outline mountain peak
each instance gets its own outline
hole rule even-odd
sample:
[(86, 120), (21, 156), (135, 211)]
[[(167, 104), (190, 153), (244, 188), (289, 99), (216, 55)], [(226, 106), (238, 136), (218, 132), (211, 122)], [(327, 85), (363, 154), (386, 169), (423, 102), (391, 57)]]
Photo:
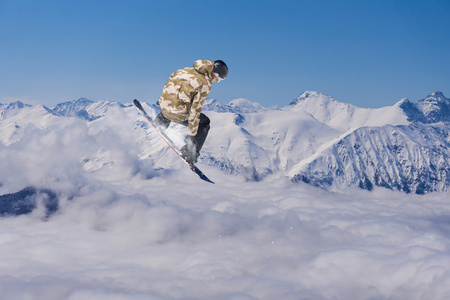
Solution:
[(95, 102), (91, 100), (83, 97), (79, 98), (78, 100), (74, 100), (66, 102), (67, 103), (79, 104), (83, 104), (88, 105), (93, 103)]
[(401, 107), (408, 106), (412, 104), (408, 98), (404, 98), (402, 99), (395, 104), (394, 103), (394, 107)]
[(335, 99), (322, 93), (315, 91), (305, 91), (295, 99), (288, 105), (293, 106), (294, 106), (301, 102), (308, 100), (316, 100), (321, 99), (319, 100), (335, 101)]
[(26, 104), (21, 101), (14, 101), (16, 102), (12, 102), (6, 105), (6, 108), (9, 109), (14, 109), (27, 107), (31, 107), (31, 105)]
[(94, 120), (99, 117), (93, 116), (87, 111), (88, 107), (92, 106), (95, 102), (86, 98), (79, 98), (78, 100), (74, 100), (61, 103), (56, 106), (52, 109), (53, 113), (59, 116), (74, 116), (82, 118), (90, 121)]
[(73, 100), (60, 103), (53, 109), (55, 109), (57, 110), (63, 107), (65, 108), (70, 106), (71, 107), (75, 107), (86, 106), (95, 102), (86, 98), (80, 98), (77, 100)]
[(450, 99), (448, 99), (444, 96), (442, 92), (436, 91), (438, 92), (434, 92), (429, 95), (424, 99), (420, 100), (419, 103), (423, 102), (442, 103), (450, 102)]
[(206, 98), (202, 107), (202, 110), (207, 111), (223, 112), (226, 111), (226, 110), (223, 104), (219, 101), (215, 99), (211, 98)]
[(448, 100), (444, 95), (442, 92), (438, 91), (432, 93), (426, 98), (434, 98), (439, 99), (439, 98)]
[(240, 99), (235, 99), (231, 101), (230, 100), (229, 106), (241, 112), (246, 112), (246, 113), (259, 111), (264, 110), (264, 107), (260, 105), (260, 104), (256, 102), (252, 102), (248, 100), (243, 98), (238, 98)]
[(429, 123), (434, 123), (444, 121), (450, 121), (450, 100), (445, 97), (442, 92), (437, 91), (437, 92), (432, 93), (425, 98), (417, 102), (417, 109), (421, 111)]
[(306, 98), (307, 98), (315, 97), (320, 96), (325, 94), (315, 91), (306, 91), (302, 93), (299, 97)]

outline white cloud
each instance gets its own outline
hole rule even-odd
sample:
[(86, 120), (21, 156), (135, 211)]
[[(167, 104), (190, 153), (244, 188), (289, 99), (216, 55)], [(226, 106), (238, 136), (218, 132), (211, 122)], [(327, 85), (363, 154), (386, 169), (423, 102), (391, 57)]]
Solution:
[[(269, 181), (261, 183), (227, 182), (228, 176), (215, 173), (216, 185), (206, 185), (181, 168), (171, 177), (145, 180), (137, 176), (125, 184), (96, 181), (81, 188), (73, 198), (62, 199), (60, 211), (44, 223), (31, 215), (1, 219), (0, 289), (12, 298), (28, 290), (35, 300), (44, 294), (47, 299), (80, 299), (88, 294), (97, 299), (137, 299), (146, 298), (179, 299), (189, 297), (197, 299), (272, 299), (279, 294), (285, 299), (297, 299), (300, 294), (313, 299), (346, 298), (355, 297), (361, 299), (376, 298), (441, 299), (450, 293), (450, 263), (448, 231), (448, 206), (445, 195), (415, 196), (379, 191), (368, 193), (358, 191), (350, 195), (325, 193), (302, 185), (287, 185)], [(235, 208), (218, 211), (218, 202)], [(54, 290), (53, 285), (60, 285), (60, 289)], [(179, 181), (184, 176), (187, 182)]]

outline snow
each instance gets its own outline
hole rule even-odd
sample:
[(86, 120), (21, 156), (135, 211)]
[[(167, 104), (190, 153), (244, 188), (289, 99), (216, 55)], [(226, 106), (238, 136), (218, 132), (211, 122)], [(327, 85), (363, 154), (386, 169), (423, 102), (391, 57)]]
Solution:
[[(58, 212), (48, 215), (44, 206), (46, 193), (36, 195), (37, 208), (30, 214), (0, 217), (0, 292), (2, 300), (33, 299), (286, 299), (444, 299), (450, 298), (450, 205), (447, 192), (418, 195), (402, 193), (375, 186), (373, 191), (343, 187), (337, 192), (326, 191), (301, 182), (294, 183), (281, 172), (268, 172), (275, 163), (266, 157), (278, 156), (284, 167), (293, 164), (327, 147), (330, 138), (347, 133), (342, 129), (324, 124), (309, 112), (274, 110), (255, 113), (207, 112), (214, 122), (209, 142), (219, 145), (216, 163), (222, 157), (233, 161), (232, 166), (252, 166), (268, 173), (257, 181), (251, 181), (237, 169), (232, 172), (224, 172), (208, 161), (216, 149), (209, 144), (199, 166), (216, 184), (202, 182), (178, 161), (139, 118), (135, 109), (127, 104), (110, 106), (102, 117), (89, 121), (80, 117), (58, 117), (42, 105), (7, 110), (0, 106), (0, 196), (17, 193), (27, 187), (46, 188), (57, 194)], [(373, 135), (373, 139), (389, 139), (389, 127), (398, 139), (405, 138), (407, 130), (390, 125)], [(417, 142), (428, 145), (430, 133), (439, 146), (438, 133), (424, 126), (418, 127)], [(169, 133), (182, 142), (182, 127), (172, 123)], [(370, 128), (362, 128), (357, 135), (349, 133), (347, 141), (361, 136), (365, 129), (370, 135)], [(99, 109), (88, 112), (93, 116), (100, 116)], [(150, 105), (144, 104), (151, 114), (156, 114)], [(235, 122), (240, 113), (243, 118), (238, 126)], [(280, 145), (274, 151), (268, 145)], [(362, 141), (372, 142), (367, 136)]]

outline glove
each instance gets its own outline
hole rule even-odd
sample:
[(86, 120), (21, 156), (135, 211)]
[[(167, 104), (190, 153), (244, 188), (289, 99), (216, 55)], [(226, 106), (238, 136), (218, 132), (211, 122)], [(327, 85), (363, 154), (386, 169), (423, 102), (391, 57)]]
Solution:
[(195, 137), (196, 136), (186, 135), (185, 142), (186, 143), (180, 150), (182, 158), (186, 160), (189, 164), (193, 164), (196, 163), (199, 155), (199, 153), (196, 148), (196, 144)]

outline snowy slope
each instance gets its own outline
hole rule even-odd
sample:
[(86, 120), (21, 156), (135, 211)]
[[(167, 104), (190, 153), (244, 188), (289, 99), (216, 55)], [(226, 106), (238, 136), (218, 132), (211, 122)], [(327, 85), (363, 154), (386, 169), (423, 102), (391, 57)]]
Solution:
[[(423, 193), (448, 190), (449, 186), (448, 118), (449, 100), (438, 91), (415, 103), (403, 98), (393, 106), (376, 109), (366, 109), (343, 103), (323, 94), (315, 92), (305, 92), (285, 107), (268, 109), (244, 99), (233, 100), (227, 106), (212, 98), (205, 101), (204, 112), (212, 119), (212, 126), (199, 163), (213, 166), (228, 174), (240, 175), (251, 181), (258, 181), (275, 174), (289, 177), (295, 182), (303, 181), (326, 189), (337, 190), (347, 187), (372, 189), (377, 186), (408, 192)], [(139, 159), (148, 159), (156, 169), (176, 169), (181, 163), (138, 116), (131, 105), (110, 101), (92, 101), (82, 98), (78, 100), (62, 103), (53, 108), (43, 106), (5, 105), (0, 106), (1, 141), (7, 145), (20, 140), (27, 127), (50, 128), (84, 120), (88, 133), (111, 131), (121, 140), (134, 141)], [(83, 159), (86, 168), (99, 169), (102, 164), (114, 163), (114, 159), (101, 152)], [(167, 132), (179, 146), (183, 145), (185, 130), (181, 125), (172, 123)], [(159, 112), (159, 107), (144, 103), (144, 107), (154, 116)]]
[(290, 174), (297, 181), (304, 181), (318, 186), (337, 189), (347, 186), (354, 186), (371, 190), (375, 185), (408, 192), (423, 193), (449, 190), (450, 150), (449, 127), (443, 124), (437, 124), (433, 126), (427, 126), (421, 123), (408, 126), (396, 126), (388, 125), (376, 128), (370, 127), (363, 127), (354, 131), (330, 145), (307, 162), (302, 162), (293, 169)]
[(251, 180), (260, 180), (269, 174), (287, 171), (295, 163), (313, 154), (319, 145), (340, 133), (335, 130), (319, 122), (310, 115), (304, 112), (288, 113), (281, 111), (270, 111), (252, 114), (239, 114), (206, 112), (214, 121), (203, 155), (203, 161), (225, 170), (234, 169)]

